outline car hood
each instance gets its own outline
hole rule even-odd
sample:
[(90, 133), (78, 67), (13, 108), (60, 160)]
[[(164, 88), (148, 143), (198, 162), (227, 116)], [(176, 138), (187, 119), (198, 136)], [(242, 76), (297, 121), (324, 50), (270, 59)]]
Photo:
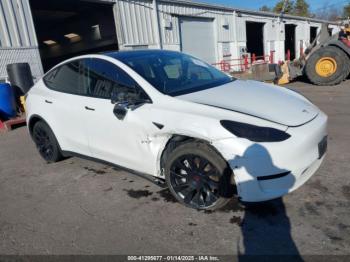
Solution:
[(176, 97), (177, 98), (192, 102), (216, 107), (242, 113), (284, 125), (289, 126), (298, 126), (310, 121), (317, 116), (319, 109), (301, 95), (288, 89), (281, 87), (254, 81), (236, 80), (227, 84), (217, 87)]

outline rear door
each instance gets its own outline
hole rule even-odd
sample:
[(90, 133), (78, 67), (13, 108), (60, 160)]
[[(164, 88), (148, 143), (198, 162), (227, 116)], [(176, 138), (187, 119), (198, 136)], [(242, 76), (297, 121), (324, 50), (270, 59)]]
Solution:
[(48, 88), (46, 96), (43, 97), (44, 110), (50, 111), (50, 123), (62, 149), (62, 150), (69, 151), (89, 156), (90, 154), (86, 129), (87, 116), (87, 111), (85, 107), (87, 96), (87, 91), (84, 85), (80, 68), (80, 60), (75, 60), (75, 61), (67, 63), (49, 72), (44, 78), (44, 83)]

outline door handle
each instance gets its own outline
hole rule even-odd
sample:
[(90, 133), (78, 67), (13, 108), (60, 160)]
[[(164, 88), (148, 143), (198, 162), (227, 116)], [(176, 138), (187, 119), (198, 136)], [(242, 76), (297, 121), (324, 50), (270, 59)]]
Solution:
[(93, 108), (91, 108), (87, 106), (85, 106), (85, 109), (91, 111), (95, 111), (95, 109)]
[(46, 103), (50, 104), (54, 103), (52, 101), (46, 100), (45, 101)]

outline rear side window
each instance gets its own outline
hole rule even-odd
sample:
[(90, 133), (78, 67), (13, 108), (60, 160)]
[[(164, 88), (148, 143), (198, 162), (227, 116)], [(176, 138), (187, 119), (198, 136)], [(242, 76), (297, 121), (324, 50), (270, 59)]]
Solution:
[(83, 82), (80, 71), (80, 61), (74, 61), (63, 65), (53, 70), (46, 75), (43, 79), (48, 88), (57, 91), (71, 94), (82, 95), (87, 95), (87, 91)]

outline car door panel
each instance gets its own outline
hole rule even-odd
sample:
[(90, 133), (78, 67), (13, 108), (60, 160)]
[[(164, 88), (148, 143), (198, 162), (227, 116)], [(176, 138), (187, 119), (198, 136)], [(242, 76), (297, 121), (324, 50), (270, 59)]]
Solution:
[(134, 170), (145, 172), (148, 170), (153, 170), (151, 162), (154, 162), (154, 155), (152, 155), (150, 147), (150, 133), (156, 129), (149, 118), (149, 109), (150, 105), (145, 105), (134, 110), (129, 109), (124, 119), (120, 120), (113, 114), (114, 105), (107, 100), (103, 99), (97, 99), (91, 98), (89, 105), (93, 105), (96, 111), (91, 111), (89, 118), (90, 128), (88, 129), (90, 150), (91, 150), (93, 157), (100, 159)]
[(84, 107), (86, 103), (87, 96), (81, 84), (80, 67), (80, 61), (78, 60), (63, 65), (53, 70), (46, 75), (44, 79), (45, 89), (44, 87), (42, 98), (45, 109), (50, 112), (48, 118), (53, 125), (52, 128), (59, 142), (61, 149), (65, 151), (69, 151), (84, 155), (91, 156), (88, 143), (88, 136), (86, 130), (86, 115), (87, 113)]
[(93, 157), (117, 164), (131, 169), (144, 172), (151, 169), (147, 165), (151, 166), (153, 160), (149, 145), (149, 135), (151, 130), (156, 128), (149, 117), (149, 112), (150, 104), (145, 104), (133, 109), (128, 109), (124, 118), (118, 119), (114, 112), (115, 105), (111, 101), (111, 97), (113, 92), (126, 97), (136, 99), (138, 96), (137, 90), (141, 90), (127, 73), (112, 63), (101, 59), (85, 59), (84, 65), (87, 78), (85, 82), (88, 87), (90, 97), (88, 103), (84, 106), (95, 109), (89, 111), (89, 126), (87, 129), (90, 148)]
[(87, 113), (84, 107), (86, 103), (85, 101), (86, 97), (56, 92), (55, 92), (51, 106), (55, 112), (54, 116), (55, 122), (58, 122), (56, 129), (60, 135), (61, 141), (60, 145), (61, 145), (62, 150), (69, 151), (85, 155), (90, 155), (88, 140), (86, 129), (86, 120)]

